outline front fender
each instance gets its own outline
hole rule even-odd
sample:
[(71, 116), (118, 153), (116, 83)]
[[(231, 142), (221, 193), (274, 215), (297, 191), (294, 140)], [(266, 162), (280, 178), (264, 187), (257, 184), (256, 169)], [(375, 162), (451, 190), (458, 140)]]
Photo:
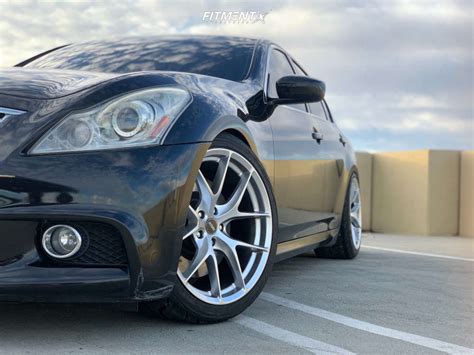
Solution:
[(245, 141), (255, 153), (257, 152), (256, 143), (253, 133), (245, 121), (239, 115), (244, 116), (243, 108), (231, 103), (220, 100), (215, 97), (193, 96), (193, 102), (174, 124), (163, 141), (163, 145), (188, 144), (202, 142), (211, 142), (220, 134), (225, 131), (235, 134)]

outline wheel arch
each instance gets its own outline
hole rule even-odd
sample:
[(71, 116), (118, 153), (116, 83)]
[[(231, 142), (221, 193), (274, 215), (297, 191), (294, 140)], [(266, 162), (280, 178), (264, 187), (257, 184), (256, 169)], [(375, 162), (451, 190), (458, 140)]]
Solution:
[(358, 167), (356, 163), (355, 163), (350, 167), (349, 171), (349, 175), (347, 176), (351, 177), (354, 174), (356, 174), (359, 179), (360, 176)]
[(253, 150), (252, 148), (253, 142), (251, 144), (251, 139), (247, 136), (242, 133), (242, 132), (235, 128), (227, 128), (229, 129), (225, 129), (221, 132), (214, 138), (216, 138), (220, 137), (226, 134), (232, 135), (234, 137), (238, 139), (243, 143)]
[(237, 117), (229, 116), (225, 116), (220, 119), (216, 120), (210, 128), (210, 133), (206, 140), (210, 142), (214, 141), (218, 137), (224, 134), (229, 134), (233, 136), (241, 141), (245, 144), (258, 156), (257, 146), (254, 138), (250, 130), (247, 126), (243, 120)]

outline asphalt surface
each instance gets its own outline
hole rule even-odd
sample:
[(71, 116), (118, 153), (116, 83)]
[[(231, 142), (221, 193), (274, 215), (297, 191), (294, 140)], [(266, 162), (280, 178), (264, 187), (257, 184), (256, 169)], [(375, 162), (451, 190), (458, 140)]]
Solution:
[(138, 353), (325, 353), (392, 354), (474, 353), (474, 240), (465, 238), (366, 235), (363, 248), (357, 259), (350, 261), (316, 259), (307, 255), (294, 258), (276, 265), (264, 293), (242, 316), (222, 324), (203, 326), (195, 326), (164, 321), (108, 307), (77, 305), (73, 306), (47, 305), (0, 305), (0, 353), (10, 354), (25, 353)]

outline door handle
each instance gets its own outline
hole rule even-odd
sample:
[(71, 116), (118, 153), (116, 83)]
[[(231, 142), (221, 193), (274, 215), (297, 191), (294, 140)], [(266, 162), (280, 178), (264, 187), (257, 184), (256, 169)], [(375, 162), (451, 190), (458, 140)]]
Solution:
[(342, 144), (345, 148), (346, 143), (347, 143), (343, 136), (340, 134), (339, 140)]
[(324, 138), (324, 135), (316, 130), (317, 129), (313, 128), (314, 132), (312, 134), (312, 138), (318, 142), (316, 143), (320, 143)]

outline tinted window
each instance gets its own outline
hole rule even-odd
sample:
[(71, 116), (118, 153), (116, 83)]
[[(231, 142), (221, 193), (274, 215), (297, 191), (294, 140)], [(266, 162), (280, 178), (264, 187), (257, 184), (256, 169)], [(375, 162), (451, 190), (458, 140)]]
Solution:
[(79, 70), (102, 72), (112, 72), (123, 73), (139, 71), (172, 71), (187, 72), (212, 76), (237, 81), (243, 80), (249, 69), (255, 45), (255, 40), (226, 37), (202, 37), (190, 38), (172, 37), (160, 38), (141, 37), (118, 40), (87, 42), (88, 43), (70, 45), (46, 54), (26, 65), (27, 67), (38, 68)]
[[(268, 92), (268, 96), (272, 98), (278, 98), (276, 87), (277, 80), (284, 76), (291, 75), (295, 74), (287, 57), (284, 53), (278, 50), (272, 50), (270, 57), (269, 64), (269, 75)], [(288, 105), (290, 106), (305, 111), (305, 104), (296, 104), (294, 105)]]
[(326, 119), (326, 116), (321, 102), (312, 102), (314, 103), (309, 103), (309, 105), (311, 113), (321, 118), (322, 119)]
[[(311, 113), (323, 119), (327, 119), (326, 118), (325, 112), (322, 105), (322, 102), (317, 102), (315, 103), (308, 103)], [(295, 69), (297, 75), (300, 75), (307, 76), (307, 75), (303, 70), (296, 62), (292, 61), (294, 69)]]

